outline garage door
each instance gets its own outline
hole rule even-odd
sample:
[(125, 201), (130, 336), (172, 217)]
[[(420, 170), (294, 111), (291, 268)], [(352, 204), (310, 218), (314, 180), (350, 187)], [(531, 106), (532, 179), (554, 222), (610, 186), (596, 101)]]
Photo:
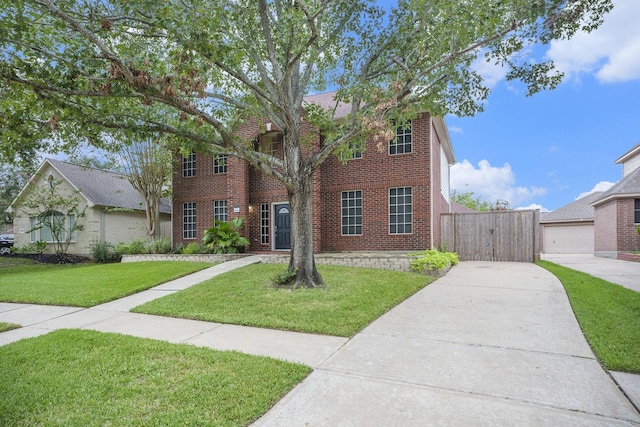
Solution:
[(543, 253), (554, 253), (559, 254), (564, 253), (568, 254), (577, 253), (594, 253), (594, 227), (592, 223), (587, 225), (565, 225), (559, 226), (543, 225)]

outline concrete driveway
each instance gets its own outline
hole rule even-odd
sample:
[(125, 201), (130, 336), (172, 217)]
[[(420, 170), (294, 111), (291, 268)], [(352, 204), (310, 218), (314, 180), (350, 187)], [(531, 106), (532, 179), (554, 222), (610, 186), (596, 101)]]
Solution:
[(628, 288), (640, 292), (640, 263), (619, 260), (594, 256), (590, 254), (541, 254), (541, 259), (579, 271), (587, 273), (591, 275)]

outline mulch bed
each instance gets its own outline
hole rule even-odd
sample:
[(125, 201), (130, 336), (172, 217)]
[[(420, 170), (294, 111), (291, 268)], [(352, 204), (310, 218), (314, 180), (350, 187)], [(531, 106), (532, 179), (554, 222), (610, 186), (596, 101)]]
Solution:
[(89, 261), (89, 258), (81, 256), (68, 254), (61, 255), (59, 254), (12, 254), (7, 256), (10, 258), (25, 258), (33, 260), (39, 263), (54, 264), (75, 264), (87, 262)]

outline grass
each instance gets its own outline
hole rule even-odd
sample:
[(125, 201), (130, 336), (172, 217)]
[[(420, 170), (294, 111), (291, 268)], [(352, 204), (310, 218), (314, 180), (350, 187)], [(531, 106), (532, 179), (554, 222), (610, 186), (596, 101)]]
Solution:
[(270, 283), (273, 276), (284, 271), (285, 266), (275, 264), (255, 264), (229, 272), (175, 294), (158, 299), (137, 307), (131, 311), (167, 316), (285, 330), (349, 337), (355, 334), (375, 319), (435, 279), (421, 274), (373, 269), (332, 266), (317, 266), (329, 289), (301, 289), (293, 291), (273, 288)]
[(210, 263), (181, 262), (168, 261), (166, 262), (150, 262), (115, 264), (53, 265), (31, 264), (0, 269), (0, 301), (8, 302), (89, 307), (124, 297), (210, 266)]
[(0, 348), (0, 425), (92, 426), (99, 425), (135, 426), (150, 425), (193, 425), (244, 426), (256, 420), (311, 371), (308, 367), (278, 360), (232, 352), (224, 352), (120, 335), (78, 330), (59, 330), (40, 337), (19, 341)]
[(545, 261), (539, 261), (537, 264), (553, 273), (562, 283), (566, 291), (577, 319), (585, 336), (596, 356), (607, 369), (633, 373), (640, 373), (640, 293), (581, 272), (577, 271)]
[(15, 324), (3, 322), (0, 322), (0, 333), (3, 332), (5, 332), (14, 329), (20, 328), (22, 326)]

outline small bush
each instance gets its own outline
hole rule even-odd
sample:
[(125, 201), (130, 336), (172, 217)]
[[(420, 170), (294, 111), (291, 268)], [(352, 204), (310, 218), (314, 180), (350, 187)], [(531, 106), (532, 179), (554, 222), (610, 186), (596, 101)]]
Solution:
[(288, 268), (287, 270), (281, 273), (274, 275), (271, 279), (271, 284), (275, 287), (289, 286), (295, 279), (298, 272), (298, 268)]
[(410, 261), (410, 267), (412, 271), (422, 272), (432, 270), (441, 270), (458, 264), (459, 258), (457, 254), (453, 252), (441, 252), (435, 249), (432, 249), (409, 254), (410, 257), (415, 258)]
[(210, 252), (209, 248), (204, 245), (193, 242), (192, 242), (182, 249), (181, 253), (184, 254), (201, 254), (210, 253)]
[(211, 248), (215, 254), (232, 254), (242, 252), (244, 248), (250, 244), (249, 240), (244, 237), (240, 234), (239, 229), (244, 225), (244, 218), (235, 218), (231, 221), (227, 222), (214, 219), (214, 226), (204, 231), (203, 240), (204, 244)]
[(12, 253), (24, 255), (22, 254), (43, 254), (47, 246), (47, 243), (43, 241), (39, 241), (32, 243), (19, 247), (12, 247)]
[(111, 243), (107, 242), (93, 242), (90, 246), (90, 256), (93, 261), (97, 263), (106, 263), (119, 262), (121, 259), (121, 255), (115, 251), (114, 247)]
[(155, 254), (166, 254), (171, 253), (172, 248), (171, 247), (171, 243), (169, 239), (158, 239), (146, 243), (145, 248), (146, 253)]
[(145, 244), (147, 243), (142, 240), (137, 239), (129, 243), (121, 243), (116, 246), (116, 252), (123, 255), (131, 255), (142, 254), (146, 253)]

